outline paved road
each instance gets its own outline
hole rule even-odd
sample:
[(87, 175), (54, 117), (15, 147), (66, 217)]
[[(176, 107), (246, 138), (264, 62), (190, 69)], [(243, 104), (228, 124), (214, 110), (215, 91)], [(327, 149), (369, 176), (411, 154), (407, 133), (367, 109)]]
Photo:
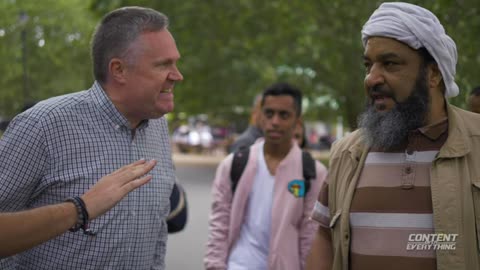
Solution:
[(217, 162), (190, 162), (184, 159), (180, 161), (177, 158), (176, 163), (177, 176), (179, 180), (186, 189), (188, 193), (189, 213), (189, 218), (187, 226), (184, 231), (174, 234), (169, 235), (167, 251), (166, 264), (168, 270), (196, 270), (203, 269), (203, 258), (208, 230), (208, 217), (210, 209), (210, 200), (211, 202), (210, 189), (215, 172)]

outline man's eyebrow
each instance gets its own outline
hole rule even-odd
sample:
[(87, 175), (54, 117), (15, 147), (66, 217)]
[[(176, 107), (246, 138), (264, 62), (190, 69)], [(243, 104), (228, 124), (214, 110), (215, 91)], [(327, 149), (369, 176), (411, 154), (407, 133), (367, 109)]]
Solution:
[(384, 54), (380, 54), (377, 58), (380, 60), (384, 60), (394, 58), (400, 58), (400, 56), (398, 54), (394, 53), (386, 53)]
[(290, 113), (290, 111), (285, 109), (278, 109), (278, 110), (270, 108), (264, 108), (263, 111), (273, 112), (278, 113)]
[(163, 65), (168, 64), (172, 61), (169, 59), (162, 59), (160, 60), (156, 60), (152, 62), (156, 65)]
[(171, 64), (176, 62), (180, 59), (178, 58), (168, 58), (164, 59), (160, 59), (153, 62), (156, 64), (162, 65), (167, 64)]

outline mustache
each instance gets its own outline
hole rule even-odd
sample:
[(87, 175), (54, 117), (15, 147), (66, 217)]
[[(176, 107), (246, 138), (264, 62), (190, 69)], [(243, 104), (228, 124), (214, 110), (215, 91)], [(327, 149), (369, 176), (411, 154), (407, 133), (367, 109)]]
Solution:
[(368, 91), (369, 96), (376, 95), (381, 95), (395, 99), (395, 98), (394, 94), (390, 91), (383, 85), (376, 85), (374, 86), (369, 88)]
[(375, 96), (379, 96), (379, 95), (390, 98), (394, 101), (395, 104), (400, 104), (397, 99), (394, 93), (390, 90), (384, 85), (375, 85), (375, 86), (368, 88), (368, 95), (370, 99), (370, 101), (367, 101), (367, 104), (373, 104), (375, 97)]

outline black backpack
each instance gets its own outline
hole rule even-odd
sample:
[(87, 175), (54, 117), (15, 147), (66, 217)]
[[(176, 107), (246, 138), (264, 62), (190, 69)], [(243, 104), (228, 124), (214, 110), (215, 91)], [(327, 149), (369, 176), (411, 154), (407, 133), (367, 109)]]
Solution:
[[(246, 147), (248, 148), (243, 148), (235, 152), (233, 157), (231, 169), (230, 174), (232, 195), (234, 194), (240, 178), (246, 166), (248, 161), (250, 147)], [(307, 151), (302, 151), (302, 156), (303, 176), (305, 180), (305, 194), (309, 191), (310, 187), (310, 181), (316, 179), (316, 173), (315, 162), (312, 156)]]

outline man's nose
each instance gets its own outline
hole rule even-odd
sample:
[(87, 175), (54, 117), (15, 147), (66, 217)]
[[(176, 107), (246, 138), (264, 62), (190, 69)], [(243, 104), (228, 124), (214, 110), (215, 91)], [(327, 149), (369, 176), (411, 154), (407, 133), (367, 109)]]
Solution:
[(173, 71), (169, 74), (169, 79), (175, 81), (183, 81), (183, 76), (179, 70), (177, 66), (175, 66)]
[(274, 114), (272, 117), (272, 125), (277, 125), (279, 124), (281, 120), (279, 114)]
[(385, 83), (385, 80), (384, 75), (379, 65), (374, 64), (371, 68), (366, 76), (364, 81), (366, 89), (370, 89), (378, 85), (381, 85)]

